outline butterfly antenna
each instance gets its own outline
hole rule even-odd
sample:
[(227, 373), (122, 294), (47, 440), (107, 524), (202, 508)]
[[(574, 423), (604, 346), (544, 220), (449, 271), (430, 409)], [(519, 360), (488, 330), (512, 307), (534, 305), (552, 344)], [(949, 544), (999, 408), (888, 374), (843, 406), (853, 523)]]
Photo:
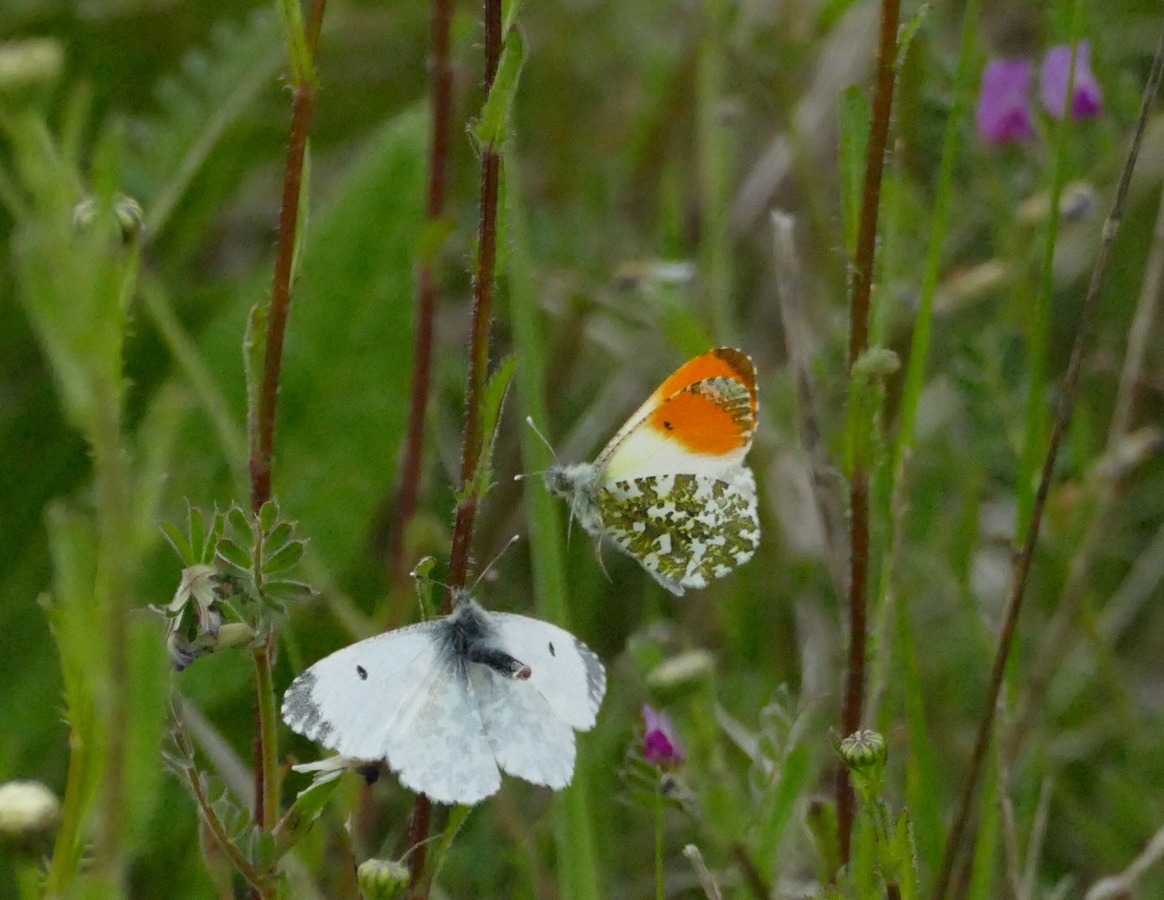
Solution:
[(480, 573), (470, 589), (469, 593), (475, 593), (478, 586), (486, 577), (502, 557), (521, 537), (519, 534), (514, 534), (505, 545), (485, 567)]
[[(537, 427), (531, 415), (527, 416), (525, 421), (535, 434), (547, 448), (551, 454), (555, 464), (560, 464), (553, 446)], [(530, 477), (544, 474), (545, 470), (529, 473), (520, 473), (514, 476), (514, 481), (520, 481)]]
[(419, 560), (408, 575), (415, 581), (418, 604), (420, 608), (421, 621), (424, 621), (434, 617), (435, 609), (431, 596), (431, 586), (436, 585), (449, 590), (448, 585), (430, 576), (436, 562), (435, 558), (431, 556), (426, 556)]

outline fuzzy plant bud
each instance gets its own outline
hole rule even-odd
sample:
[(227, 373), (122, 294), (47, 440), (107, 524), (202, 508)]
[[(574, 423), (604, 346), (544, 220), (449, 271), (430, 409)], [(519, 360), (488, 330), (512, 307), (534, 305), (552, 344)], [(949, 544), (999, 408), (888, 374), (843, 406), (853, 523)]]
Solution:
[(397, 897), (403, 897), (407, 891), (410, 877), (407, 867), (398, 861), (379, 859), (368, 859), (359, 865), (357, 872), (357, 881), (363, 896), (369, 900), (390, 900)]
[(713, 655), (706, 650), (696, 649), (680, 653), (655, 666), (646, 676), (646, 684), (652, 696), (662, 701), (670, 701), (689, 694), (710, 680), (714, 673), (715, 664)]
[(651, 764), (664, 768), (678, 767), (686, 760), (686, 752), (679, 740), (674, 728), (666, 714), (655, 710), (650, 705), (643, 705), (644, 724), (643, 757)]
[[(123, 243), (127, 245), (135, 241), (141, 232), (144, 222), (144, 212), (139, 202), (133, 198), (120, 193), (114, 200), (111, 210)], [(93, 222), (98, 212), (98, 202), (92, 197), (86, 197), (77, 203), (73, 210), (73, 227), (80, 229), (88, 228)]]
[(0, 842), (22, 846), (31, 847), (51, 835), (57, 825), (60, 814), (60, 803), (52, 791), (39, 782), (28, 780), (13, 780), (0, 785)]
[(46, 97), (57, 82), (64, 63), (64, 55), (61, 44), (57, 40), (46, 38), (34, 38), (0, 44), (0, 110), (14, 111), (36, 105), (42, 98)]
[(847, 767), (854, 772), (869, 773), (884, 766), (887, 755), (887, 748), (883, 737), (880, 733), (870, 730), (860, 730), (841, 741), (841, 756)]

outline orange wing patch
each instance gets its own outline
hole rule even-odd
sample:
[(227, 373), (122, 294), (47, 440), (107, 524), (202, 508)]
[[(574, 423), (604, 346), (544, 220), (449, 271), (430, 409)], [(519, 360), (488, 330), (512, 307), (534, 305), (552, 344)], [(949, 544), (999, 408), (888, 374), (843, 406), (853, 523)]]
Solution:
[(755, 371), (750, 357), (741, 351), (733, 348), (718, 348), (689, 361), (672, 374), (654, 393), (653, 398), (660, 402), (699, 382), (714, 378), (730, 378), (741, 382), (752, 396), (753, 411), (756, 403)]
[(682, 391), (664, 402), (649, 416), (650, 425), (666, 438), (677, 441), (693, 453), (712, 455), (724, 455), (745, 446), (750, 438), (754, 420), (749, 409), (739, 409), (725, 397), (710, 391)]

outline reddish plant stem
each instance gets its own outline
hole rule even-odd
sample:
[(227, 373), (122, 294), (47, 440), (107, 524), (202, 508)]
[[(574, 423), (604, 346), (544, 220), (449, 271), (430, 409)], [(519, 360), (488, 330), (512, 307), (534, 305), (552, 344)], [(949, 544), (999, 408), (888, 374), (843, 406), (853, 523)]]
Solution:
[[(403, 558), (405, 534), (418, 506), (427, 403), (430, 391), (434, 318), (439, 296), (433, 260), (424, 259), (418, 277), (417, 318), (408, 431), (402, 463), (389, 549), (389, 570), (395, 584), (402, 584), (406, 575)], [(449, 55), (452, 0), (433, 0), (430, 36), (430, 132), (426, 220), (432, 226), (443, 217), (448, 177), (448, 161), (451, 124), (452, 72)]]
[(1055, 417), (1025, 540), (1013, 568), (1005, 616), (967, 777), (947, 839), (933, 893), (934, 900), (942, 900), (948, 891), (958, 851), (969, 821), (972, 801), (992, 737), (995, 714), (1038, 541), (1041, 524), (1058, 454), (1069, 423), (1078, 392), (1083, 353), (1096, 319), (1101, 291), (1111, 259), (1111, 251), (1122, 222), (1129, 186), (1150, 110), (1164, 72), (1164, 38), (1162, 34), (1157, 45), (1151, 71), (1144, 92), (1140, 116), (1116, 191), (1111, 210), (1104, 225), (1101, 242), (1087, 293), (1082, 307), (1069, 362), (1064, 378), (1060, 403)]
[[(850, 311), (849, 372), (868, 346), (870, 304), (875, 265), (877, 229), (884, 159), (888, 140), (895, 84), (895, 66), (900, 5), (899, 0), (883, 0), (877, 75), (855, 258)], [(862, 453), (854, 458), (850, 495), (849, 647), (847, 676), (842, 711), (842, 736), (851, 734), (861, 727), (865, 685), (869, 559), (869, 462)], [(841, 861), (849, 861), (855, 804), (847, 769), (842, 765), (837, 772), (836, 793)], [(857, 438), (853, 443), (859, 447), (864, 441)]]
[[(487, 146), (481, 150), (480, 204), (477, 259), (475, 268), (469, 374), (466, 395), (466, 419), (463, 440), (460, 486), (463, 498), (457, 508), (453, 534), (444, 608), (446, 613), (452, 612), (452, 590), (464, 586), (467, 577), (478, 498), (470, 487), (476, 478), (477, 466), (485, 438), (482, 432), (482, 411), (488, 374), (489, 350), (493, 300), (493, 280), (496, 255), (500, 168), (500, 157), (495, 147)], [(426, 795), (417, 794), (410, 829), (410, 888), (414, 899), (425, 900), (430, 892), (426, 874), (426, 839), (428, 835), (431, 805)], [(502, 19), (501, 0), (484, 0), (485, 36), (485, 92), (491, 88), (498, 67), (502, 42)]]
[[(299, 75), (295, 86), (278, 230), (276, 261), (267, 324), (263, 371), (256, 407), (249, 430), (250, 442), (251, 510), (256, 514), (271, 496), (273, 448), (282, 352), (291, 299), (291, 284), (305, 155), (314, 105), (314, 86), (309, 78)], [(267, 782), (276, 774), (268, 771), (264, 761), (267, 757), (260, 707), (263, 702), (261, 697), (256, 701), (254, 754), (255, 764), (254, 822), (259, 829), (272, 828), (276, 822), (268, 821), (266, 797), (273, 786)], [(268, 683), (274, 645), (273, 633), (269, 633), (263, 646), (253, 652), (257, 671), (256, 685), (259, 690)], [(313, 59), (327, 0), (312, 0), (306, 25), (308, 52)]]

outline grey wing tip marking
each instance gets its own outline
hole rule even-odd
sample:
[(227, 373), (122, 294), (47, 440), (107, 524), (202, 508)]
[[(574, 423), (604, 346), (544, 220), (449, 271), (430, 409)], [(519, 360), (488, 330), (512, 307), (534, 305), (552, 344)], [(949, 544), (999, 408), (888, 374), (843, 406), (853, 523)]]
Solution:
[(326, 720), (318, 703), (313, 696), (317, 678), (314, 673), (309, 670), (295, 679), (285, 692), (281, 709), (283, 720), (292, 730), (326, 746), (329, 737), (334, 729), (332, 723)]
[(598, 656), (580, 640), (575, 637), (575, 647), (583, 661), (586, 671), (588, 695), (596, 712), (599, 708), (604, 697), (606, 688), (606, 675), (605, 670)]

